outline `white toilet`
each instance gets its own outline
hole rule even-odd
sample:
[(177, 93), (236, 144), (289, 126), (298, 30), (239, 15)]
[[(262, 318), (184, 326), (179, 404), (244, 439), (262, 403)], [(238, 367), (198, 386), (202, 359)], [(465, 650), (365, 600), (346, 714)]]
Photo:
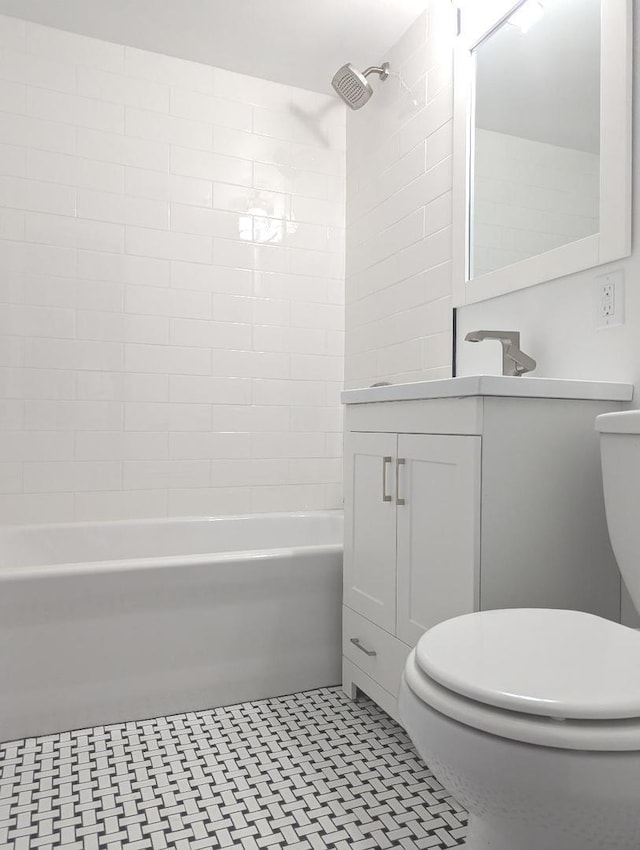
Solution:
[[(539, 609), (512, 609), (480, 612), (445, 621), (425, 633), (407, 661), (399, 696), (400, 716), (416, 748), (442, 784), (470, 813), (466, 850), (604, 850), (610, 848), (640, 849), (640, 632), (593, 615), (574, 611)], [(598, 416), (607, 520), (614, 552), (634, 604), (640, 609), (640, 410)]]

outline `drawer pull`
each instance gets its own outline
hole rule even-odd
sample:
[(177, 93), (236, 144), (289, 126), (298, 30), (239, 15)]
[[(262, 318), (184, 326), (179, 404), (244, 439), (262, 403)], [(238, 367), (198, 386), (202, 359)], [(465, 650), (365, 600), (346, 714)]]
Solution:
[(398, 458), (396, 464), (396, 504), (399, 506), (404, 506), (406, 503), (406, 499), (400, 496), (400, 468), (406, 466), (406, 459), (402, 458)]
[(354, 645), (369, 657), (376, 657), (378, 653), (374, 650), (369, 650), (363, 646), (358, 638), (351, 638), (350, 642)]
[(387, 493), (387, 470), (388, 466), (392, 463), (393, 459), (391, 456), (383, 457), (383, 464), (382, 487), (382, 502), (392, 502), (392, 496)]

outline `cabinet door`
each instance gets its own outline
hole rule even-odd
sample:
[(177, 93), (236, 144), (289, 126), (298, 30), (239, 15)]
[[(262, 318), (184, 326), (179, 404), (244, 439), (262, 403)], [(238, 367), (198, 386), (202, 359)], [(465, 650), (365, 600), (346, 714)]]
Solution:
[(346, 605), (391, 633), (395, 632), (396, 612), (396, 510), (394, 494), (394, 466), (396, 454), (397, 438), (395, 434), (348, 433), (345, 442), (345, 530), (344, 553), (344, 600)]
[(400, 435), (398, 439), (397, 578), (397, 635), (404, 642), (414, 646), (425, 630), (446, 619), (475, 610), (477, 606), (479, 575), (480, 482), (481, 438), (469, 436), (440, 436)]

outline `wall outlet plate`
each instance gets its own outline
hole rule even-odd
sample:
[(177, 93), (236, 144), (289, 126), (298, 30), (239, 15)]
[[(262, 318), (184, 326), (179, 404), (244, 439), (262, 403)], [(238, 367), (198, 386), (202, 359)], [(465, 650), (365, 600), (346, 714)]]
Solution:
[(625, 320), (624, 303), (624, 273), (621, 269), (596, 277), (596, 327), (605, 328), (623, 325)]

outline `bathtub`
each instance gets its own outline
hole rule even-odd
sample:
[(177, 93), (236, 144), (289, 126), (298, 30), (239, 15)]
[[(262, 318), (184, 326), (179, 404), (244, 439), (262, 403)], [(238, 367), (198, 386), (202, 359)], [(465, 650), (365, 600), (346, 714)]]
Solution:
[(12, 527), (0, 529), (0, 741), (207, 708), (338, 684), (341, 670), (342, 514), (328, 512)]

